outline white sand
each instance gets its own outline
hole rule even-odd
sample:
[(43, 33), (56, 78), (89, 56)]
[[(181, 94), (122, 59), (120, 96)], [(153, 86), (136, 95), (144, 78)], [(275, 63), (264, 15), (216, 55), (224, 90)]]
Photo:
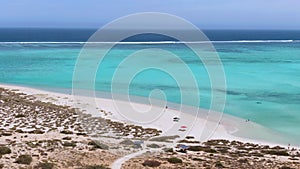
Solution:
[[(206, 135), (210, 136), (203, 139), (217, 139), (238, 140), (244, 142), (248, 142), (260, 144), (279, 145), (287, 147), (288, 143), (279, 134), (252, 122), (247, 122), (243, 119), (224, 114), (220, 122), (212, 118), (206, 119), (206, 114), (207, 110), (201, 110), (197, 118), (190, 114), (169, 108), (167, 109), (159, 107), (152, 107), (153, 112), (158, 112), (162, 111), (162, 114), (152, 122), (146, 123), (135, 123), (127, 119), (122, 116), (122, 108), (116, 107), (115, 103), (126, 106), (131, 105), (143, 111), (149, 110), (152, 106), (138, 103), (130, 103), (123, 101), (113, 101), (112, 99), (100, 98), (96, 98), (95, 101), (98, 107), (95, 107), (90, 104), (93, 98), (91, 98), (80, 96), (75, 99), (73, 95), (46, 91), (27, 87), (16, 86), (14, 85), (0, 84), (0, 87), (13, 90), (17, 89), (18, 91), (29, 95), (33, 95), (41, 101), (54, 103), (60, 105), (66, 105), (78, 108), (86, 113), (90, 113), (96, 116), (101, 116), (116, 121), (120, 121), (132, 124), (141, 125), (146, 128), (155, 128), (163, 131), (163, 135), (177, 135), (184, 136), (188, 135), (193, 136), (196, 138), (201, 138)], [(180, 117), (179, 122), (173, 122), (173, 117)], [(186, 131), (178, 131), (182, 126), (186, 126)], [(103, 112), (105, 112), (105, 116)]]

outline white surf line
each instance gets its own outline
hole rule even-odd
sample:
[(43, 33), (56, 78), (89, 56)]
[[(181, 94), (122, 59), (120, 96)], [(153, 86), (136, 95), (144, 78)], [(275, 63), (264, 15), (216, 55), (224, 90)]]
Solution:
[(135, 41), (127, 41), (115, 42), (111, 41), (101, 42), (94, 41), (96, 42), (77, 41), (40, 41), (42, 42), (37, 41), (25, 42), (27, 41), (20, 42), (22, 41), (16, 42), (7, 42), (9, 41), (4, 42), (0, 42), (0, 44), (187, 44), (208, 43), (287, 43), (300, 42), (300, 40), (231, 40), (225, 41), (219, 40), (221, 41)]

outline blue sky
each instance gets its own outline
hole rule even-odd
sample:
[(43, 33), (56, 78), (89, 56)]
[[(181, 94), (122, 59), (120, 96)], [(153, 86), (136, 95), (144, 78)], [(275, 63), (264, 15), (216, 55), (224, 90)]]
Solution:
[(150, 0), (105, 0), (49, 0), (0, 0), (0, 27), (72, 27), (77, 28), (92, 27), (99, 28), (104, 24), (122, 16), (138, 12), (163, 12), (168, 13), (182, 17), (188, 20), (202, 29), (300, 29), (300, 0)]

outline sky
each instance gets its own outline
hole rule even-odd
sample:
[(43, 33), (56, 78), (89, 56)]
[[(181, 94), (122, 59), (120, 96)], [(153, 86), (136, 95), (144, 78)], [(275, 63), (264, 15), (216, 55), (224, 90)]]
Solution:
[(0, 27), (46, 27), (69, 28), (99, 28), (105, 24), (118, 18), (126, 15), (141, 12), (160, 12), (172, 14), (183, 18), (191, 22), (196, 25), (201, 29), (300, 29), (300, 0), (150, 0), (61, 0), (0, 0)]

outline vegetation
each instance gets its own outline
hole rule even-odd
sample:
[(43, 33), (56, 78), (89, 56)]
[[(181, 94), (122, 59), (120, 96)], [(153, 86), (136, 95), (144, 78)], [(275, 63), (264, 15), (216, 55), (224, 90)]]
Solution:
[(190, 151), (203, 151), (209, 153), (217, 153), (217, 151), (208, 147), (196, 146), (191, 146), (187, 149)]
[(198, 158), (192, 158), (193, 161), (206, 161), (204, 159)]
[(168, 162), (173, 164), (182, 163), (182, 160), (178, 158), (174, 157), (172, 157), (167, 160)]
[(194, 136), (186, 136), (186, 139), (194, 139)]
[(153, 148), (160, 148), (160, 146), (156, 144), (152, 143), (154, 144), (150, 144), (146, 146), (148, 147)]
[(172, 140), (180, 137), (176, 135), (174, 136), (164, 136), (151, 138), (149, 141), (165, 142), (172, 142), (169, 140)]
[(81, 132), (77, 133), (76, 134), (76, 135), (81, 136), (86, 136), (88, 134)]
[(161, 162), (154, 160), (148, 160), (144, 161), (142, 165), (148, 167), (157, 167), (161, 165)]
[(64, 142), (62, 145), (66, 147), (76, 147), (76, 142), (72, 142), (74, 141), (70, 142)]
[(25, 164), (29, 165), (32, 161), (32, 157), (29, 155), (21, 155), (16, 159), (15, 163), (21, 164)]
[(4, 132), (0, 135), (7, 136), (11, 136), (13, 134), (9, 132)]
[(73, 134), (73, 132), (68, 130), (64, 130), (59, 133), (66, 134)]
[(108, 150), (109, 148), (110, 147), (106, 145), (102, 143), (101, 143), (98, 141), (91, 141), (87, 144), (90, 145), (94, 146), (93, 147), (93, 148), (100, 149)]
[(108, 169), (108, 168), (102, 165), (89, 165), (88, 167), (87, 165), (85, 169)]
[(187, 140), (186, 139), (178, 141), (178, 143), (201, 143), (199, 141)]
[(174, 152), (173, 149), (174, 148), (164, 148), (162, 149), (166, 152)]
[(36, 168), (41, 169), (51, 169), (55, 166), (54, 165), (53, 163), (45, 162), (41, 162), (43, 163), (39, 163)]
[(218, 168), (224, 168), (223, 164), (219, 161), (218, 160), (215, 164), (215, 167)]
[(121, 140), (120, 144), (127, 145), (134, 145), (134, 142), (129, 139), (126, 139), (122, 141)]
[(26, 116), (23, 114), (18, 114), (14, 116), (16, 117), (14, 118), (21, 118)]
[(295, 169), (287, 166), (283, 166), (278, 169)]
[(1, 146), (0, 149), (0, 155), (10, 154), (11, 153), (11, 149), (7, 147), (3, 146)]
[(72, 138), (70, 137), (65, 137), (61, 139), (65, 140), (72, 140)]
[(15, 130), (15, 132), (20, 133), (24, 133), (24, 131), (20, 129), (16, 129), (18, 130)]
[(26, 142), (27, 145), (32, 148), (36, 148), (36, 147), (40, 146), (40, 144), (36, 142)]
[(41, 129), (37, 129), (28, 133), (39, 134), (44, 134), (44, 130), (43, 132)]
[(272, 155), (285, 156), (289, 156), (289, 153), (287, 151), (283, 150), (265, 150), (261, 152), (263, 153)]
[(237, 160), (239, 161), (237, 162), (244, 163), (248, 163), (248, 160), (246, 158), (242, 158)]

